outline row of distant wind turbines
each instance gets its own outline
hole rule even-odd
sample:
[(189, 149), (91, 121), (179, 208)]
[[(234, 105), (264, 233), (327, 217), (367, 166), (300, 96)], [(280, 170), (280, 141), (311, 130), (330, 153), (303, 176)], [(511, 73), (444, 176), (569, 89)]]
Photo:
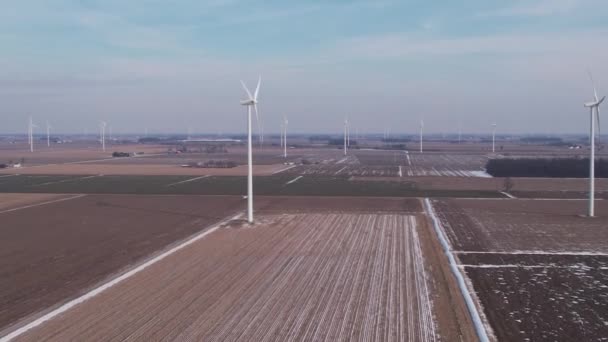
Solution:
[[(34, 128), (38, 127), (33, 121), (32, 117), (30, 115), (28, 123), (28, 144), (32, 153), (34, 150), (34, 137), (33, 139), (34, 132)], [(99, 125), (100, 133), (100, 141), (102, 148), (104, 152), (106, 151), (105, 142), (105, 134), (107, 123), (101, 120)], [(52, 127), (48, 121), (46, 121), (46, 125), (47, 147), (50, 147), (50, 135)]]
[[(240, 81), (247, 95), (247, 99), (240, 102), (242, 106), (247, 106), (247, 153), (248, 165), (247, 188), (247, 218), (249, 223), (253, 223), (253, 176), (252, 153), (252, 106), (255, 112), (259, 127), (259, 118), (257, 104), (261, 81), (260, 77), (253, 95), (249, 90), (244, 82)], [(591, 81), (594, 93), (594, 100), (583, 105), (590, 109), (590, 154), (589, 210), (588, 214), (590, 217), (594, 216), (595, 166), (595, 123), (597, 119), (599, 135), (599, 125), (600, 121), (599, 116), (600, 111), (599, 106), (605, 100), (605, 96), (599, 100), (593, 79), (590, 73)], [(283, 156), (287, 158), (287, 131), (288, 121), (285, 116), (281, 125), (281, 146), (283, 149)], [(347, 117), (344, 122), (344, 153), (346, 156), (350, 143), (350, 126)], [(28, 138), (31, 152), (34, 149), (33, 130), (36, 126), (30, 116), (28, 127)], [(107, 124), (101, 120), (100, 125), (100, 139), (102, 148), (105, 152), (105, 132)], [(424, 123), (421, 119), (420, 126), (420, 152), (423, 152), (423, 135)], [(495, 140), (496, 126), (495, 122), (492, 126), (492, 151), (495, 152)], [(47, 145), (50, 146), (50, 125), (47, 121)], [(387, 132), (385, 132), (385, 139), (387, 136)], [(459, 131), (459, 141), (461, 134)]]
[[(599, 106), (605, 100), (605, 96), (599, 99), (592, 75), (589, 73), (594, 93), (593, 92), (594, 100), (583, 105), (590, 109), (590, 165), (589, 200), (588, 217), (594, 217), (595, 177), (595, 123), (597, 120), (599, 136), (600, 114)], [(260, 76), (253, 97), (243, 81), (241, 83), (248, 96), (247, 100), (241, 101), (241, 104), (247, 106), (248, 112), (248, 196), (248, 222), (253, 224), (253, 203), (252, 160), (251, 138), (252, 134), (251, 129), (251, 107), (253, 106), (256, 112), (256, 119), (258, 115), (257, 106), (259, 89), (261, 82)], [(345, 118), (344, 125), (344, 153), (346, 156), (350, 143), (350, 125), (347, 117)], [(285, 149), (284, 155), (286, 158), (287, 121), (285, 117), (282, 125), (281, 140), (282, 147)], [(492, 123), (492, 152), (495, 153), (495, 139), (497, 123)], [(420, 152), (423, 153), (423, 135), (424, 123), (421, 119), (420, 124)], [(459, 142), (461, 138), (461, 131), (459, 131)], [(385, 132), (385, 140), (388, 136), (386, 130)]]

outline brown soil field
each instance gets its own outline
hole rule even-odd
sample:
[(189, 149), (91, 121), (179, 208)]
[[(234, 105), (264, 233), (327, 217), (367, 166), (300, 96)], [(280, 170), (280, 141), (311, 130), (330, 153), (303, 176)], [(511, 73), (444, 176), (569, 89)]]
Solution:
[[(34, 167), (15, 169), (8, 169), (0, 170), (0, 174), (9, 174), (44, 175), (97, 175), (101, 174), (106, 175), (182, 175), (201, 176), (205, 175), (216, 176), (243, 176), (247, 175), (247, 167), (243, 165), (232, 168), (199, 168), (181, 167), (178, 165), (147, 165), (127, 164), (123, 163), (117, 164), (105, 164), (87, 163), (85, 164), (53, 164)], [(271, 175), (289, 167), (278, 164), (276, 165), (253, 165), (254, 175), (258, 176)]]
[(3, 211), (10, 210), (27, 206), (35, 205), (48, 202), (74, 197), (74, 195), (52, 194), (34, 194), (12, 193), (0, 193), (0, 213)]
[(292, 213), (303, 213), (312, 212), (317, 213), (338, 212), (379, 213), (399, 213), (418, 214), (424, 212), (419, 200), (412, 198), (376, 197), (372, 198), (360, 197), (326, 197), (304, 196), (300, 197), (292, 196), (257, 196), (254, 209), (264, 213), (275, 214), (287, 212)]
[(608, 256), (550, 255), (515, 255), (493, 254), (478, 256), (476, 262), (467, 260), (466, 272), (485, 308), (485, 313), (491, 323), (495, 334), (500, 341), (603, 341), (608, 335), (608, 293), (607, 289), (608, 279)]
[(586, 213), (587, 202), (583, 200), (537, 200), (519, 199), (515, 200), (497, 199), (472, 200), (462, 199), (447, 199), (432, 201), (435, 207), (454, 249), (458, 251), (496, 251), (507, 252), (514, 251), (575, 252), (579, 251), (608, 253), (608, 205), (608, 201), (596, 201), (596, 218), (581, 217)]
[[(419, 189), (430, 190), (475, 190), (502, 191), (504, 188), (504, 178), (461, 177), (440, 177), (430, 176), (404, 177), (398, 179), (394, 178), (370, 177), (354, 177), (353, 180), (374, 181), (382, 181), (387, 180), (411, 183)], [(566, 178), (511, 178), (513, 185), (511, 192), (515, 193), (519, 192), (523, 193), (530, 192), (584, 192), (588, 190), (588, 179)], [(608, 191), (608, 179), (596, 179), (596, 190), (603, 192)]]
[[(534, 155), (557, 156), (588, 156), (589, 151), (585, 149), (577, 150), (571, 150), (566, 147), (530, 144), (525, 144), (518, 142), (511, 142), (496, 140), (496, 154), (508, 156), (513, 155)], [(460, 144), (437, 141), (427, 141), (423, 146), (425, 151), (432, 152), (460, 153), (483, 154), (491, 154), (492, 141), (484, 142), (464, 142)], [(418, 151), (419, 145), (416, 143), (407, 143), (412, 152)], [(597, 150), (598, 155), (608, 155), (608, 150)], [(501, 151), (501, 145), (503, 148)]]
[(158, 340), (343, 341), (367, 341), (372, 340), (395, 341), (474, 341), (465, 319), (455, 316), (461, 314), (460, 299), (445, 290), (447, 286), (437, 274), (442, 272), (424, 217), (391, 213), (349, 213), (261, 214), (253, 227), (239, 220), (230, 222), (197, 241), (91, 299), (44, 323), (16, 339), (26, 341), (49, 340), (53, 341), (82, 340), (91, 341)]
[(466, 273), (470, 289), (482, 310), (498, 341), (603, 341), (608, 335), (608, 295), (606, 290), (608, 281), (608, 244), (608, 202), (596, 201), (597, 218), (587, 218), (579, 216), (586, 210), (586, 201), (576, 200), (459, 200), (432, 200), (433, 205), (452, 247), (452, 252)]
[(163, 153), (167, 151), (167, 146), (134, 144), (128, 145), (107, 145), (105, 152), (101, 150), (100, 145), (85, 145), (77, 143), (73, 144), (53, 145), (50, 148), (45, 145), (35, 145), (35, 152), (30, 152), (28, 146), (24, 144), (12, 145), (4, 145), (0, 146), (0, 163), (8, 163), (9, 161), (18, 162), (23, 158), (26, 160), (24, 166), (69, 163), (112, 158), (111, 154), (115, 151), (130, 152), (143, 152), (144, 154), (152, 154)]
[(0, 214), (1, 225), (0, 234), (0, 330), (29, 315), (62, 302), (80, 293), (111, 275), (174, 242), (183, 239), (234, 212), (243, 208), (244, 201), (239, 197), (215, 196), (140, 196), (118, 195), (89, 195), (82, 197)]

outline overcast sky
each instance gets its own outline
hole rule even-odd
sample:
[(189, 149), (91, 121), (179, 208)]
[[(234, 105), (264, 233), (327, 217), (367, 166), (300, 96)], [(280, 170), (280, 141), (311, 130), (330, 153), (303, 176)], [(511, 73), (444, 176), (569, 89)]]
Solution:
[(99, 120), (106, 120), (115, 132), (151, 131), (186, 132), (188, 126), (199, 132), (244, 132), (246, 114), (238, 102), (245, 97), (238, 80), (243, 79), (252, 87), (261, 73), (260, 110), (266, 132), (278, 131), (280, 117), (287, 114), (292, 132), (340, 132), (345, 115), (359, 132), (381, 132), (388, 126), (393, 133), (415, 132), (422, 117), (428, 132), (456, 132), (461, 122), (465, 132), (488, 132), (493, 121), (503, 133), (587, 133), (589, 115), (582, 104), (593, 96), (586, 69), (591, 69), (601, 94), (608, 93), (608, 2), (604, 0), (537, 0), (503, 1), (472, 0), (450, 1), (356, 1), (319, 0), (311, 1), (179, 0), (3, 0), (0, 16), (0, 132), (25, 132), (27, 116), (32, 115), (40, 127), (48, 119), (58, 132), (95, 131)]

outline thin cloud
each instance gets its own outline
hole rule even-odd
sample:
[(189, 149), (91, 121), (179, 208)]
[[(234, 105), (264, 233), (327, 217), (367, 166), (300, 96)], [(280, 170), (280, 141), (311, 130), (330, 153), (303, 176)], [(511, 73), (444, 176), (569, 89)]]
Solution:
[(583, 4), (583, 0), (538, 0), (536, 1), (526, 1), (518, 3), (510, 7), (487, 11), (479, 13), (478, 16), (489, 17), (499, 17), (522, 16), (548, 16), (568, 13), (578, 8)]

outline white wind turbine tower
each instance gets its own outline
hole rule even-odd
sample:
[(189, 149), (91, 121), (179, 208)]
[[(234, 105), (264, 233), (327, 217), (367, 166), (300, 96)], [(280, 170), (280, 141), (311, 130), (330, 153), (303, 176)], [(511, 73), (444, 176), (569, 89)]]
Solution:
[(46, 121), (46, 125), (47, 141), (47, 147), (50, 147), (50, 129), (52, 128), (48, 121)]
[(590, 108), (590, 171), (589, 194), (589, 204), (588, 213), (589, 217), (593, 217), (594, 215), (595, 180), (595, 129), (594, 110), (598, 126), (598, 137), (600, 130), (600, 121), (599, 117), (600, 113), (599, 107), (601, 103), (605, 100), (605, 96), (600, 99), (598, 98), (596, 89), (591, 74), (589, 73), (591, 80), (593, 88), (594, 94), (594, 101), (587, 103), (585, 103), (584, 107)]
[(420, 122), (420, 153), (423, 153), (423, 133), (424, 123), (422, 119)]
[(350, 123), (348, 122), (348, 118), (346, 118), (346, 132), (347, 146), (350, 147)]
[(283, 121), (281, 121), (280, 126), (280, 148), (283, 149), (284, 143), (284, 125)]
[(286, 117), (284, 115), (283, 130), (284, 128), (283, 135), (283, 142), (284, 154), (284, 158), (287, 158), (287, 133), (288, 121)]
[(348, 121), (349, 120), (345, 119), (344, 124), (344, 155), (347, 155), (347, 135), (348, 125)]
[(458, 140), (458, 144), (462, 143), (461, 142), (462, 128), (462, 123), (461, 121), (459, 125)]
[(30, 152), (33, 152), (34, 150), (34, 144), (33, 131), (35, 127), (37, 127), (33, 122), (33, 120), (31, 116), (29, 117), (28, 130), (28, 142), (30, 146)]
[(247, 115), (248, 139), (247, 143), (248, 155), (248, 179), (247, 188), (248, 192), (247, 199), (247, 204), (248, 222), (253, 223), (253, 178), (252, 161), (252, 126), (251, 109), (252, 105), (256, 114), (256, 121), (260, 122), (259, 121), (257, 106), (257, 99), (261, 82), (261, 77), (259, 77), (257, 85), (253, 96), (250, 92), (242, 80), (241, 83), (248, 96), (248, 100), (241, 101), (241, 105), (247, 106), (247, 110), (248, 116)]
[(492, 153), (495, 153), (495, 136), (497, 124), (495, 123), (493, 123), (492, 126), (493, 130), (492, 131)]
[(100, 141), (102, 146), (102, 150), (105, 152), (106, 151), (105, 144), (105, 129), (107, 125), (107, 123), (103, 121), (100, 121)]

